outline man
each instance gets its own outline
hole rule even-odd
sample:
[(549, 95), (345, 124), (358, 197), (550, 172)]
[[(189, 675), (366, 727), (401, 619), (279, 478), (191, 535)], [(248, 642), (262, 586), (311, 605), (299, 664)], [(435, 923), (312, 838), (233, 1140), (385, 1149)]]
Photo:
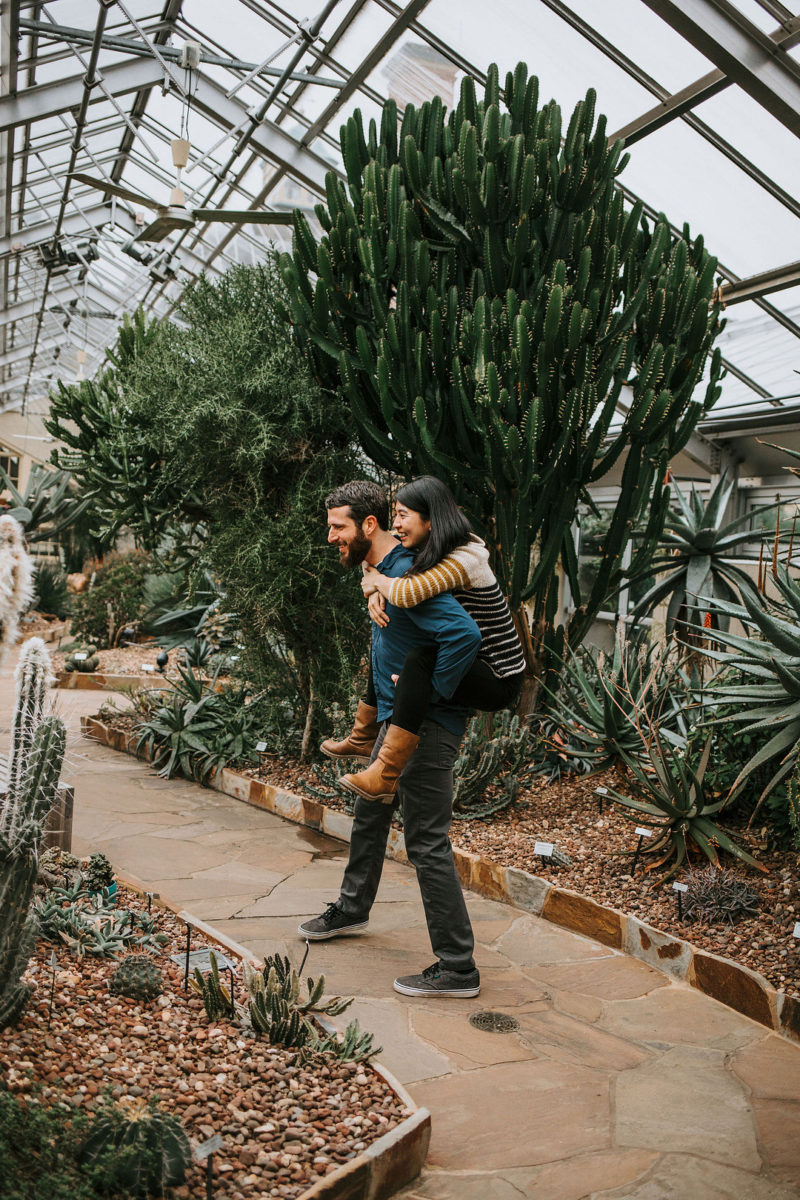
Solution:
[[(432, 948), (438, 960), (420, 974), (395, 979), (394, 990), (406, 995), (477, 996), (481, 981), (473, 957), (474, 937), (453, 858), (449, 832), (452, 817), (453, 765), (469, 714), (441, 697), (451, 695), (475, 658), (482, 639), (478, 627), (449, 592), (404, 610), (387, 603), (388, 624), (383, 628), (373, 627), (372, 662), (378, 722), (383, 724), (371, 755), (376, 758), (393, 712), (393, 675), (399, 674), (407, 653), (414, 647), (434, 644), (438, 651), (433, 684), (439, 694), (431, 704), (414, 753), (399, 778), (397, 796), (403, 806), (406, 852), (417, 873)], [(300, 935), (317, 940), (352, 934), (365, 928), (379, 886), (393, 807), (357, 798), (349, 854), (339, 898), (320, 916), (298, 926)], [(329, 543), (337, 547), (343, 567), (353, 568), (365, 561), (390, 577), (402, 576), (414, 560), (389, 531), (388, 503), (381, 487), (368, 481), (354, 481), (335, 490), (327, 499)]]

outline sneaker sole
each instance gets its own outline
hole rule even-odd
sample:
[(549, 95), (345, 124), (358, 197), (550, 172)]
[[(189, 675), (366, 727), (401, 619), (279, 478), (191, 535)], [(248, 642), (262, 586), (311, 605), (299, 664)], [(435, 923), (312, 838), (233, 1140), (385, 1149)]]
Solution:
[(369, 922), (365, 922), (326, 932), (321, 933), (317, 932), (306, 931), (302, 925), (298, 926), (298, 932), (301, 936), (310, 940), (328, 940), (336, 937), (345, 936), (358, 932), (364, 929), (368, 926)]
[(468, 988), (450, 989), (415, 988), (395, 981), (393, 985), (395, 991), (406, 996), (472, 998), (478, 996), (480, 989), (480, 985)]
[(370, 761), (370, 757), (366, 755), (352, 754), (346, 754), (342, 755), (333, 753), (320, 747), (321, 752), (330, 759), (335, 762), (356, 762), (365, 765), (369, 765)]

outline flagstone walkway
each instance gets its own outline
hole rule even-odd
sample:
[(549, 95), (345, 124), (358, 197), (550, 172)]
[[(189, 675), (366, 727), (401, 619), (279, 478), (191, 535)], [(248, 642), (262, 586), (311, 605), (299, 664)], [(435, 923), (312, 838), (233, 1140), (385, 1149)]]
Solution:
[[(426, 1171), (400, 1195), (408, 1200), (773, 1200), (800, 1196), (800, 1049), (726, 1007), (636, 960), (527, 914), (467, 892), (482, 979), (482, 993), (476, 1000), (413, 1000), (393, 993), (392, 978), (428, 965), (431, 954), (413, 869), (388, 860), (369, 928), (362, 936), (312, 944), (306, 970), (327, 975), (327, 991), (357, 996), (340, 1023), (357, 1017), (383, 1047), (379, 1058), (432, 1113), (432, 1139)], [(71, 728), (65, 779), (75, 785), (74, 850), (103, 850), (118, 869), (202, 918), (260, 955), (279, 952), (299, 963), (304, 947), (295, 930), (300, 919), (317, 913), (338, 894), (347, 846), (190, 782), (161, 780), (145, 765), (79, 737), (79, 716), (97, 711), (103, 693), (54, 691), (55, 705)], [(487, 1009), (513, 1016), (519, 1024), (515, 1033), (482, 1032), (468, 1023), (469, 1014)], [(6, 743), (12, 700), (11, 667), (0, 672), (0, 743)]]

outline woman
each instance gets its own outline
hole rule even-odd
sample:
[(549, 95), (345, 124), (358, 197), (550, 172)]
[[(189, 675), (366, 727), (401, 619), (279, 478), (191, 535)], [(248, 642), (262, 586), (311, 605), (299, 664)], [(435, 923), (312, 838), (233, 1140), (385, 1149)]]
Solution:
[[(483, 640), (478, 656), (452, 695), (445, 698), (465, 708), (496, 711), (512, 705), (519, 693), (525, 665), (522, 649), (506, 602), (489, 566), (486, 545), (475, 536), (447, 486), (433, 476), (422, 476), (397, 491), (394, 527), (402, 546), (417, 553), (413, 564), (402, 578), (389, 578), (366, 566), (361, 588), (369, 598), (371, 615), (376, 624), (387, 624), (383, 601), (408, 609), (441, 592), (451, 591), (480, 628)], [(377, 757), (363, 772), (341, 777), (344, 785), (364, 798), (392, 802), (400, 770), (412, 755), (431, 697), (437, 650), (434, 646), (417, 648), (409, 653), (399, 676), (395, 677), (396, 691), (392, 719)], [(325, 741), (320, 748), (331, 758), (368, 757), (377, 735), (375, 694), (370, 673), (367, 695), (359, 706), (357, 728), (342, 742)]]

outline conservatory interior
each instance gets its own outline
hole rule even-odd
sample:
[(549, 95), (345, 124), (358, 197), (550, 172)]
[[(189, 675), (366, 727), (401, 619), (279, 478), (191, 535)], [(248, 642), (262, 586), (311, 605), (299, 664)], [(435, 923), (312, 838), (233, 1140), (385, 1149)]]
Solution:
[[(0, 0), (0, 1167), (8, 1200), (150, 1197), (457, 1200), (788, 1200), (800, 1193), (800, 2), (792, 0), (468, 0), (177, 0)], [(519, 658), (501, 709), (434, 690), (458, 630), (476, 633), (457, 675), (505, 682), (475, 600), (490, 577)], [(379, 700), (392, 621), (435, 643), (413, 733), (400, 726), (412, 675)], [(401, 543), (335, 495), (352, 479), (384, 491)], [(464, 532), (442, 545), (451, 574), (435, 586), (438, 510), (417, 499), (450, 491)], [(386, 565), (398, 547), (410, 576), (426, 580), (423, 604), (358, 564)], [(356, 917), (358, 856), (377, 827), (377, 894)], [(475, 950), (455, 965), (460, 920)], [(451, 878), (456, 908), (433, 883)]]

